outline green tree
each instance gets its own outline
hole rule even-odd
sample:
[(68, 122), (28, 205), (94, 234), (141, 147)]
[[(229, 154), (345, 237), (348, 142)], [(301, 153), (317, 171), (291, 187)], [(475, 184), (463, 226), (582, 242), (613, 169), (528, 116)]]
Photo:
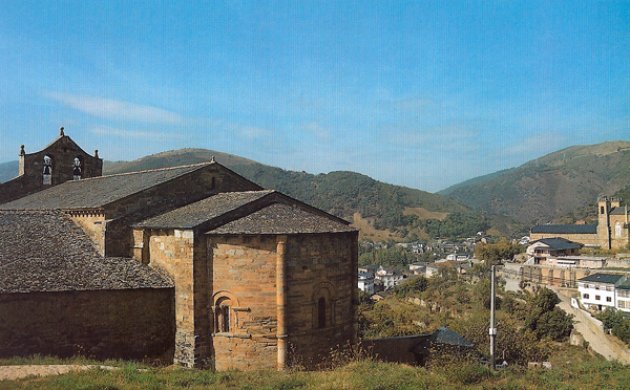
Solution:
[(547, 338), (558, 341), (564, 340), (569, 336), (573, 326), (573, 316), (566, 313), (556, 306), (560, 301), (559, 297), (552, 291), (546, 288), (542, 288), (536, 292), (536, 294), (530, 298), (530, 307), (525, 319), (526, 326), (540, 339)]
[(504, 260), (511, 260), (517, 254), (523, 252), (523, 247), (517, 244), (513, 244), (505, 239), (501, 239), (499, 242), (491, 244), (480, 244), (475, 247), (475, 258), (486, 261), (486, 264), (497, 264)]

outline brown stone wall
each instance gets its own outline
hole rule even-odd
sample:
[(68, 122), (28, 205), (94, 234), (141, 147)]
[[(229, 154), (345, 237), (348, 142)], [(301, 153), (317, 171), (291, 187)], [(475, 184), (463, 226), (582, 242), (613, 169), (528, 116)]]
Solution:
[(174, 296), (175, 310), (174, 314), (176, 331), (175, 336), (175, 343), (174, 361), (187, 366), (193, 366), (195, 362), (195, 334), (194, 311), (193, 270), (193, 248), (194, 238), (191, 230), (178, 230), (160, 231), (152, 230), (148, 239), (150, 255), (149, 265), (163, 270), (173, 278), (175, 286)]
[[(287, 245), (287, 318), (289, 342), (291, 346), (292, 357), (297, 363), (310, 368), (328, 363), (331, 350), (356, 341), (356, 306), (355, 297), (357, 269), (356, 257), (357, 233), (339, 233), (337, 234), (290, 235)], [(322, 328), (318, 328), (318, 300), (321, 296), (326, 299), (326, 325)]]
[(579, 279), (589, 275), (594, 272), (598, 272), (600, 270), (593, 270), (586, 268), (577, 268), (559, 267), (540, 265), (528, 265), (521, 267), (521, 279), (525, 281), (546, 285), (561, 287), (577, 287), (576, 282)]
[(429, 353), (429, 347), (432, 335), (417, 335), (396, 337), (376, 339), (365, 339), (361, 340), (361, 345), (368, 354), (379, 361), (415, 365), (422, 365), (426, 359)]
[(599, 234), (563, 234), (535, 233), (531, 233), (530, 237), (530, 241), (533, 241), (545, 238), (549, 238), (560, 237), (572, 241), (584, 244), (586, 246), (596, 246), (605, 247), (607, 241), (602, 241), (598, 235)]
[(90, 238), (93, 242), (99, 253), (99, 254), (104, 255), (105, 251), (105, 229), (106, 223), (104, 214), (91, 213), (72, 213), (70, 216), (75, 223), (79, 225), (82, 229)]
[(229, 333), (216, 332), (214, 328), (214, 316), (212, 311), (206, 312), (213, 318), (209, 325), (212, 336), (210, 351), (213, 367), (218, 370), (237, 369), (272, 369), (276, 367), (277, 355), (276, 326), (277, 326), (275, 277), (276, 257), (276, 236), (238, 236), (236, 237), (213, 237), (208, 239), (208, 257), (212, 264), (209, 270), (212, 289), (208, 292), (211, 298), (209, 305), (213, 306), (218, 299), (229, 298), (232, 304), (231, 317), (231, 328)]
[(133, 195), (107, 206), (105, 212), (107, 218), (112, 220), (109, 224), (115, 225), (106, 229), (106, 256), (133, 257), (133, 234), (131, 226), (133, 224), (220, 192), (256, 190), (260, 188), (256, 185), (237, 175), (217, 164), (212, 164), (193, 172), (174, 179)]
[(172, 362), (174, 338), (173, 289), (151, 289), (15, 294), (0, 294), (0, 357), (25, 356), (34, 354), (51, 355), (64, 357), (80, 355), (102, 359), (109, 358), (157, 360), (165, 363)]
[[(630, 241), (630, 231), (627, 216), (623, 215), (610, 215), (611, 241), (611, 245), (612, 249), (622, 249), (627, 248)], [(616, 227), (617, 223), (619, 223), (621, 227), (621, 237), (618, 237)]]

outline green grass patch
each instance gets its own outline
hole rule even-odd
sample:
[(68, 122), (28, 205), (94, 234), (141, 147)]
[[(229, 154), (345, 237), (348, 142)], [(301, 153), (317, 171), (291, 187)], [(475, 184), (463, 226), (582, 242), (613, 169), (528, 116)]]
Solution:
[(584, 388), (629, 389), (630, 367), (595, 359), (594, 360), (551, 369), (526, 369), (518, 366), (496, 371), (472, 362), (452, 362), (429, 369), (397, 364), (376, 362), (371, 360), (358, 361), (329, 371), (293, 371), (287, 372), (265, 371), (242, 372), (238, 371), (218, 372), (170, 367), (144, 369), (132, 363), (112, 371), (98, 369), (40, 378), (27, 378), (15, 381), (0, 381), (0, 389), (81, 389), (85, 390), (144, 389), (245, 389), (255, 390), (330, 389), (392, 390), (419, 389), (538, 389), (542, 388), (557, 389), (580, 389)]

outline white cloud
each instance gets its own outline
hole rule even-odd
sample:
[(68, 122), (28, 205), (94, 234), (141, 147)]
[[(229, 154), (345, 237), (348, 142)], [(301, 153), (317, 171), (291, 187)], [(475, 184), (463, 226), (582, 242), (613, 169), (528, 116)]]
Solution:
[(232, 124), (227, 127), (236, 133), (243, 138), (250, 140), (255, 140), (263, 138), (268, 137), (273, 133), (271, 130), (263, 128), (252, 126), (247, 126)]
[(565, 145), (567, 140), (565, 135), (556, 133), (555, 134), (550, 132), (551, 133), (543, 133), (530, 136), (519, 143), (510, 147), (505, 148), (502, 153), (515, 154), (525, 154), (540, 155), (557, 150), (558, 149)]
[(416, 147), (426, 146), (429, 147), (437, 147), (443, 150), (451, 150), (461, 148), (469, 149), (471, 145), (475, 145), (475, 139), (479, 134), (474, 131), (466, 128), (455, 126), (444, 126), (421, 131), (407, 131), (394, 133), (390, 139), (394, 144), (399, 146)]
[(102, 135), (126, 138), (131, 138), (151, 140), (170, 139), (182, 139), (185, 137), (179, 133), (168, 133), (148, 131), (140, 130), (132, 130), (120, 129), (102, 126), (90, 128), (90, 132), (97, 135)]
[(302, 127), (305, 131), (310, 133), (314, 135), (317, 139), (322, 140), (328, 140), (330, 137), (330, 132), (328, 129), (321, 126), (316, 122), (312, 122), (307, 124)]
[(151, 123), (180, 124), (185, 120), (180, 114), (152, 106), (138, 104), (117, 100), (99, 97), (95, 97), (75, 95), (53, 92), (45, 93), (45, 96), (72, 108), (100, 118), (130, 120), (140, 122)]

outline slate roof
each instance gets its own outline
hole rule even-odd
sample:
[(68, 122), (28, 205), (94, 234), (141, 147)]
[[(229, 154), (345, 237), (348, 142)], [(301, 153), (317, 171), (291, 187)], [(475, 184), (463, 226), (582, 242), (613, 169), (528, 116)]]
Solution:
[(108, 290), (173, 287), (172, 281), (157, 271), (130, 258), (104, 258), (98, 254), (90, 239), (69, 217), (58, 211), (0, 211), (0, 293), (56, 292), (66, 291)]
[(595, 283), (614, 284), (618, 282), (624, 276), (622, 275), (608, 274), (596, 273), (577, 280), (580, 282), (591, 282)]
[(263, 190), (261, 191), (252, 191), (238, 192), (220, 193), (160, 215), (146, 220), (134, 225), (134, 227), (151, 228), (168, 228), (191, 229), (211, 220), (270, 194), (275, 192), (272, 190)]
[(280, 203), (276, 203), (263, 208), (246, 216), (227, 223), (210, 231), (206, 234), (283, 234), (345, 232), (357, 231), (348, 224), (307, 211), (297, 206), (292, 206)]
[(610, 215), (626, 215), (626, 211), (627, 212), (625, 207), (618, 207), (614, 208), (610, 211)]
[(433, 334), (433, 342), (441, 344), (444, 344), (453, 346), (470, 348), (474, 346), (474, 344), (466, 339), (462, 336), (454, 331), (446, 327), (439, 327)]
[(536, 243), (543, 243), (550, 247), (550, 249), (560, 250), (573, 249), (578, 249), (583, 247), (583, 245), (560, 237), (556, 237), (554, 238), (546, 238), (540, 239), (530, 243), (530, 246)]
[(547, 225), (538, 225), (531, 228), (531, 233), (559, 234), (597, 234), (597, 225), (581, 224), (549, 224)]
[(618, 283), (615, 286), (616, 288), (621, 289), (626, 289), (630, 290), (630, 278), (626, 277), (622, 280), (620, 279)]
[(28, 196), (0, 205), (0, 210), (55, 210), (96, 209), (118, 200), (181, 176), (205, 167), (213, 163), (209, 162), (199, 164), (111, 175), (66, 182)]

